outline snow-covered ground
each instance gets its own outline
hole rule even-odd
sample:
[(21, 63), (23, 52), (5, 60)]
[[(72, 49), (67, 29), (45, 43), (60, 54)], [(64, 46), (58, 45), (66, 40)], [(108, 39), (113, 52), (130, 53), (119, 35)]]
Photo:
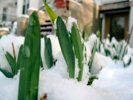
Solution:
[[(99, 53), (96, 53), (94, 59), (92, 71), (97, 74), (98, 78), (98, 79), (93, 82), (93, 85), (89, 86), (86, 85), (89, 78), (89, 72), (88, 67), (89, 66), (85, 65), (83, 79), (80, 83), (75, 79), (70, 79), (67, 70), (67, 66), (61, 52), (57, 37), (52, 35), (48, 36), (51, 40), (52, 44), (53, 56), (57, 61), (55, 65), (51, 69), (47, 69), (46, 67), (40, 71), (39, 90), (39, 100), (43, 95), (47, 94), (47, 100), (133, 100), (133, 91), (132, 86), (133, 88), (133, 62), (131, 62), (131, 64), (125, 68), (122, 61), (114, 61), (110, 58), (103, 55)], [(10, 68), (5, 56), (6, 51), (10, 52), (13, 56), (12, 46), (12, 42), (14, 45), (16, 54), (17, 56), (20, 45), (24, 43), (24, 38), (22, 37), (16, 37), (15, 35), (11, 34), (12, 35), (3, 36), (0, 40), (0, 67), (5, 69), (10, 70)], [(11, 79), (5, 77), (0, 71), (0, 100), (17, 100), (18, 87), (19, 79), (19, 72), (15, 77)], [(90, 57), (92, 48), (96, 39), (95, 35), (92, 35), (89, 40), (85, 43), (87, 50), (87, 60)], [(44, 39), (42, 39), (41, 42), (41, 55), (43, 59), (43, 65), (46, 66), (45, 61), (43, 56), (44, 54)], [(133, 60), (133, 52), (132, 48), (129, 48), (128, 51), (127, 55), (131, 55), (131, 60)], [(78, 69), (76, 71), (78, 74)]]

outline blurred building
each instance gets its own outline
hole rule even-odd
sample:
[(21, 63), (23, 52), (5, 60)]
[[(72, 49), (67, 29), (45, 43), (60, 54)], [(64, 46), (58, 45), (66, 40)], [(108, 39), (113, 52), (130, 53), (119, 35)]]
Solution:
[[(92, 32), (96, 32), (97, 28), (97, 25), (99, 24), (96, 23), (98, 19), (98, 5), (97, 7), (94, 1), (95, 0), (47, 0), (47, 3), (54, 8), (54, 9), (58, 14), (59, 15), (66, 19), (67, 19), (69, 15), (70, 16), (75, 17), (78, 21), (79, 26), (82, 32), (82, 29), (86, 30), (86, 32), (90, 32), (88, 31), (92, 30)], [(18, 0), (17, 11), (17, 15), (18, 17), (22, 15), (23, 14), (27, 14), (28, 12), (28, 8), (30, 8), (31, 10), (31, 8), (44, 10), (43, 4), (43, 0)]]
[[(41, 6), (42, 8), (43, 4), (43, 0), (17, 0), (18, 3), (17, 8), (17, 16), (19, 17), (20, 16), (28, 13), (28, 10), (29, 8), (40, 9)], [(52, 1), (54, 0), (50, 0)]]
[(0, 20), (1, 24), (3, 22), (11, 22), (15, 20), (16, 20), (16, 12), (17, 4), (17, 0), (0, 0)]
[(0, 0), (0, 35), (2, 35), (8, 33), (10, 28), (11, 27), (13, 22), (15, 21), (17, 17), (16, 18), (16, 13), (17, 9), (16, 11), (17, 7), (17, 0)]
[(129, 36), (130, 38), (130, 44), (133, 48), (133, 31), (131, 32), (133, 25), (133, 0), (100, 0), (100, 18), (101, 26), (102, 38), (106, 38), (109, 33), (110, 37), (114, 37), (118, 40), (122, 40), (123, 39), (127, 40)]

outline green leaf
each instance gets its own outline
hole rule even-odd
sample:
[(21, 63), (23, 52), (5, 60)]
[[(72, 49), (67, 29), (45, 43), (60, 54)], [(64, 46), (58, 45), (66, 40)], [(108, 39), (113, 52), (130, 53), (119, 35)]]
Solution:
[(127, 46), (129, 45), (125, 45), (125, 47), (123, 43), (123, 47), (122, 56), (120, 57), (121, 61), (124, 56), (124, 54), (125, 56), (128, 50)]
[(17, 66), (16, 61), (9, 52), (5, 52), (7, 53), (5, 55), (8, 62), (11, 68), (13, 74), (15, 75), (17, 72), (17, 67), (16, 69)]
[(41, 60), (40, 64), (41, 68), (43, 68), (43, 64), (42, 57), (40, 58)]
[(111, 56), (111, 54), (110, 50), (106, 49), (104, 49), (106, 57), (107, 56)]
[(97, 35), (99, 39), (100, 41), (101, 39), (101, 34), (99, 30), (97, 33)]
[(84, 28), (83, 30), (82, 33), (82, 38), (85, 40), (86, 33)]
[(13, 78), (14, 76), (14, 74), (5, 70), (1, 68), (0, 67), (0, 71), (8, 78)]
[(79, 31), (76, 24), (74, 22), (72, 28), (72, 33), (71, 38), (72, 36), (72, 42), (73, 44), (76, 57), (78, 60), (79, 69), (80, 69), (78, 77), (78, 81), (81, 81), (83, 72), (83, 48), (81, 40)]
[(89, 80), (87, 84), (88, 85), (92, 85), (92, 84), (96, 78), (97, 80), (98, 78), (99, 77), (94, 76), (90, 76)]
[(53, 63), (54, 59), (53, 61), (52, 50), (51, 42), (50, 38), (47, 38), (47, 36), (44, 36), (45, 44), (45, 60), (48, 68), (51, 68), (53, 66), (54, 62)]
[(91, 72), (91, 70), (94, 58), (96, 52), (97, 46), (97, 40), (94, 44), (92, 51), (92, 55), (91, 56), (88, 64), (89, 68), (89, 72)]
[(56, 12), (54, 12), (52, 8), (46, 3), (46, 0), (43, 0), (45, 7), (46, 10), (49, 15), (50, 18), (52, 22), (53, 25), (55, 23), (53, 22), (57, 19), (58, 15), (57, 16)]
[(68, 67), (69, 75), (70, 78), (74, 78), (75, 72), (75, 61), (74, 52), (72, 46), (71, 41), (68, 34), (69, 34), (63, 21), (61, 17), (58, 17), (57, 20), (57, 35), (61, 48), (64, 58)]
[(132, 61), (131, 56), (126, 64), (123, 59), (124, 68), (125, 68), (130, 65)]
[(21, 61), (23, 60), (22, 55), (23, 45), (21, 45), (19, 50), (17, 62), (17, 72), (21, 67)]
[(115, 60), (119, 60), (119, 58), (116, 54), (115, 57), (114, 55), (112, 59)]
[(20, 74), (19, 87), (18, 100), (37, 100), (38, 98), (38, 91), (39, 75), (41, 62), (40, 47), (40, 25), (37, 13), (35, 10), (30, 17), (29, 20), (28, 26), (26, 31), (26, 35), (24, 45), (22, 49), (22, 59), (24, 59), (20, 61)]

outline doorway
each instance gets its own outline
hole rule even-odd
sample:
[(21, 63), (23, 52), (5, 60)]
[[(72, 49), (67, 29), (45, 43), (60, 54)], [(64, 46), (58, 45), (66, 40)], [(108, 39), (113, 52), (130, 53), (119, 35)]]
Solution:
[(127, 38), (128, 34), (129, 20), (129, 12), (125, 12), (123, 13), (119, 13), (111, 14), (107, 14), (105, 20), (105, 39), (109, 33), (110, 36), (110, 38), (111, 40), (113, 36), (114, 37), (119, 41)]

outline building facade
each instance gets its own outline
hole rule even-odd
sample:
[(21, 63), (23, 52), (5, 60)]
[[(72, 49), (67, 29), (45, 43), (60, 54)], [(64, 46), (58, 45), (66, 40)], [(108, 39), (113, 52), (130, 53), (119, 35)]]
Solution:
[(132, 20), (133, 14), (133, 0), (101, 0), (100, 11), (100, 18), (101, 26), (102, 38), (106, 38), (109, 33), (110, 37), (114, 37), (118, 40), (122, 40), (123, 39), (128, 40), (130, 36), (130, 40), (129, 43), (132, 48), (133, 46), (133, 30), (132, 32), (133, 26), (133, 18)]
[[(71, 16), (77, 19), (79, 27), (81, 30), (82, 32), (82, 29), (86, 30), (86, 32), (90, 32), (88, 31), (93, 30), (92, 32), (97, 32), (95, 31), (97, 27), (94, 27), (98, 24), (96, 23), (98, 19), (98, 5), (97, 7), (94, 1), (95, 0), (47, 0), (48, 4), (54, 8), (54, 9), (58, 14), (59, 15), (66, 19), (69, 17), (67, 16)], [(38, 9), (36, 10), (40, 9), (44, 10), (43, 4), (43, 0), (18, 0), (17, 11), (17, 15), (18, 17), (24, 14), (28, 13), (28, 9), (31, 8)], [(26, 13), (23, 13), (24, 12)]]
[[(40, 9), (41, 6), (42, 8), (43, 4), (43, 0), (17, 0), (18, 3), (17, 8), (17, 16), (20, 17), (20, 16), (28, 13), (28, 10), (29, 8)], [(54, 0), (50, 0), (52, 1)]]
[(0, 0), (0, 23), (3, 24), (9, 22), (11, 22), (16, 20), (16, 13), (17, 9), (16, 11), (17, 5), (17, 0)]

